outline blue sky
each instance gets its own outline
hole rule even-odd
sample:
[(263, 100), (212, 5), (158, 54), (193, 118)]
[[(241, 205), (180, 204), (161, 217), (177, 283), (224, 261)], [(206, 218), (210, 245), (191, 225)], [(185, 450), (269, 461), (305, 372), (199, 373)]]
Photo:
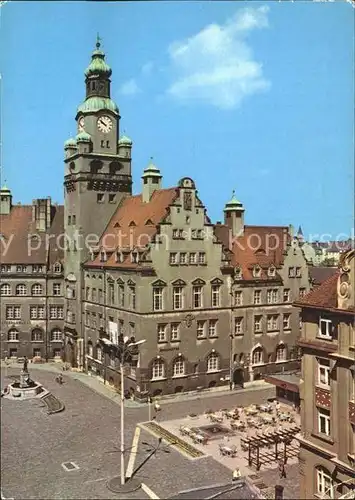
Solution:
[(246, 224), (302, 225), (305, 235), (330, 233), (334, 239), (340, 232), (350, 235), (354, 212), (353, 76), (354, 38), (354, 10), (349, 3), (275, 2), (172, 2), (88, 2), (8, 2), (2, 9), (0, 42), (1, 48), (0, 65), (3, 87), (3, 176), (17, 201), (28, 203), (35, 197), (51, 196), (54, 201), (63, 202), (63, 142), (75, 133), (75, 110), (84, 98), (84, 70), (90, 59), (97, 31), (102, 38), (107, 61), (113, 69), (112, 96), (120, 107), (122, 130), (133, 139), (133, 172), (136, 192), (140, 191), (140, 176), (151, 155), (164, 176), (164, 187), (175, 185), (182, 176), (192, 176), (213, 220), (222, 220), (223, 208), (233, 189), (246, 208)]

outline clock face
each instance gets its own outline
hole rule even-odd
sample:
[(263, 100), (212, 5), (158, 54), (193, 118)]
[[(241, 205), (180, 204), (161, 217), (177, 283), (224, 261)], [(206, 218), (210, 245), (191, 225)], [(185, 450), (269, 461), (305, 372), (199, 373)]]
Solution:
[(79, 119), (78, 126), (79, 132), (85, 131), (84, 130), (84, 126), (85, 122), (84, 117), (82, 117)]
[(105, 133), (109, 133), (112, 129), (113, 124), (111, 119), (107, 116), (103, 116), (99, 118), (98, 117), (97, 124), (98, 128), (101, 132)]

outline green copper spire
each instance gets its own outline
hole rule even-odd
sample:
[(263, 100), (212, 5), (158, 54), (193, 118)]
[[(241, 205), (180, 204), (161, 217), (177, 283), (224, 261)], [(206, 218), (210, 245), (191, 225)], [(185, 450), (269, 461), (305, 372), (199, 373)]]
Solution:
[(92, 54), (92, 59), (89, 65), (85, 71), (85, 77), (96, 76), (103, 76), (107, 78), (111, 76), (112, 72), (111, 68), (105, 61), (105, 53), (100, 49), (101, 45), (101, 40), (98, 33), (97, 35), (96, 48)]
[(235, 194), (235, 190), (233, 190), (232, 193), (232, 197), (229, 202), (226, 203), (225, 207), (225, 211), (229, 211), (237, 209), (238, 210), (244, 210), (243, 205), (236, 197)]

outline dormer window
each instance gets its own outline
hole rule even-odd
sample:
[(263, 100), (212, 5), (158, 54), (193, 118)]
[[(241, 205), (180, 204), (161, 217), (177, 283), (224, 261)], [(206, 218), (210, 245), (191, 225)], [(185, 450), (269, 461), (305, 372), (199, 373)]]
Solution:
[(332, 339), (332, 322), (330, 319), (324, 318), (320, 318), (319, 323), (319, 325), (318, 336), (322, 338), (328, 339)]
[(242, 272), (241, 268), (237, 267), (236, 269), (235, 267), (235, 279), (242, 279)]
[(62, 269), (62, 267), (60, 263), (55, 263), (54, 266), (53, 270), (55, 274), (56, 273), (60, 273)]
[(275, 267), (273, 266), (272, 266), (268, 269), (268, 273), (269, 277), (275, 277), (276, 271)]
[(255, 266), (253, 270), (253, 276), (256, 278), (260, 278), (261, 274), (261, 270), (260, 266)]
[(106, 262), (107, 260), (107, 255), (105, 251), (101, 251), (100, 254), (100, 262)]
[(122, 263), (124, 260), (124, 256), (122, 252), (121, 251), (117, 251), (119, 252), (116, 252), (116, 262), (118, 263)]
[(139, 261), (139, 256), (137, 252), (133, 252), (132, 254), (131, 252), (131, 262), (134, 263), (138, 263)]
[(129, 227), (136, 227), (136, 225), (134, 221), (132, 221), (129, 223)]

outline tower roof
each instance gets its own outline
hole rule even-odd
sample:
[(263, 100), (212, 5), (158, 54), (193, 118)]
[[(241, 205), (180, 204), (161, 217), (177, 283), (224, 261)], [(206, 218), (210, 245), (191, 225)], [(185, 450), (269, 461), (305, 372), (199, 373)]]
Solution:
[(111, 76), (112, 72), (111, 68), (105, 61), (105, 53), (100, 49), (101, 45), (101, 40), (99, 36), (97, 36), (96, 48), (92, 54), (92, 59), (89, 65), (85, 71), (85, 75), (87, 78), (91, 76), (100, 76), (98, 75), (104, 76), (108, 78)]
[(118, 115), (118, 108), (114, 101), (107, 97), (91, 96), (86, 99), (77, 109), (77, 113), (85, 113), (96, 112), (102, 110), (107, 110), (112, 112)]
[(132, 145), (132, 140), (128, 137), (125, 135), (121, 136), (121, 137), (118, 142), (121, 145)]
[(91, 140), (91, 135), (84, 131), (81, 131), (76, 137), (76, 141), (79, 142), (91, 142), (92, 138)]
[(151, 160), (147, 167), (145, 168), (143, 173), (142, 178), (149, 177), (157, 177), (161, 178), (162, 177), (160, 171), (152, 161), (152, 157)]
[(232, 193), (232, 197), (230, 201), (226, 203), (225, 208), (224, 210), (226, 211), (239, 210), (239, 211), (244, 210), (243, 204), (239, 201), (237, 199), (235, 196), (235, 190), (233, 190)]
[(65, 141), (64, 146), (66, 148), (72, 147), (76, 147), (77, 145), (76, 140), (74, 138), (70, 138)]
[(3, 194), (11, 194), (11, 191), (5, 184), (1, 187), (0, 192)]

